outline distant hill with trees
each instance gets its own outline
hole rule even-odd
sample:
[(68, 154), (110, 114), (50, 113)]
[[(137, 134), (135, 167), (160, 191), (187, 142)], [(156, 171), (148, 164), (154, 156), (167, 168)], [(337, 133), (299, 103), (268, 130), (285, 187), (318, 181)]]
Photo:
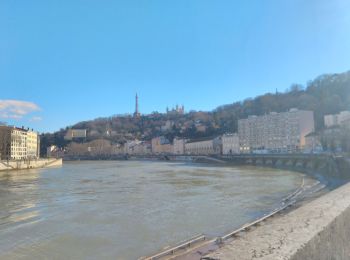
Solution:
[(89, 121), (83, 121), (54, 133), (50, 133), (42, 134), (41, 143), (42, 151), (45, 152), (47, 146), (54, 144), (60, 147), (67, 145), (68, 141), (64, 140), (64, 136), (69, 128), (78, 129), (87, 129), (88, 135), (86, 141), (91, 141), (99, 139), (103, 139), (108, 140), (112, 143), (122, 143), (127, 140), (136, 139), (149, 140), (154, 136), (164, 135), (171, 140), (176, 136), (189, 138), (193, 139), (214, 136), (227, 132), (236, 132), (238, 119), (246, 118), (250, 115), (261, 115), (272, 112), (282, 112), (294, 108), (314, 111), (315, 118), (316, 130), (324, 128), (323, 115), (337, 113), (343, 110), (350, 110), (350, 71), (347, 72), (338, 74), (324, 74), (309, 82), (305, 86), (298, 84), (291, 85), (289, 89), (283, 93), (278, 92), (274, 93), (269, 93), (230, 104), (224, 105), (217, 108), (212, 111), (191, 111), (185, 114), (163, 114), (155, 112), (148, 115), (143, 115), (139, 118), (135, 118), (130, 115), (122, 116), (113, 116), (106, 118), (99, 118)]

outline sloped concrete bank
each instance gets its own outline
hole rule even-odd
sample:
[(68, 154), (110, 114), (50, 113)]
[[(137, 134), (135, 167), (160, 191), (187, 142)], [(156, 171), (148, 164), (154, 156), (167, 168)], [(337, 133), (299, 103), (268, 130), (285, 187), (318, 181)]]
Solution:
[[(231, 241), (225, 244), (214, 252), (205, 256), (205, 259), (236, 260), (260, 259), (269, 260), (314, 260), (320, 260), (327, 259), (346, 260), (350, 259), (350, 182), (340, 187), (284, 215), (275, 217), (261, 224), (253, 230), (236, 237)], [(350, 175), (348, 166), (342, 165), (342, 171), (347, 171), (347, 175)]]
[(27, 169), (31, 169), (49, 167), (61, 166), (62, 164), (62, 159), (50, 158), (46, 159), (29, 160), (21, 161), (17, 161), (13, 160), (7, 161), (0, 161), (0, 171), (20, 170)]

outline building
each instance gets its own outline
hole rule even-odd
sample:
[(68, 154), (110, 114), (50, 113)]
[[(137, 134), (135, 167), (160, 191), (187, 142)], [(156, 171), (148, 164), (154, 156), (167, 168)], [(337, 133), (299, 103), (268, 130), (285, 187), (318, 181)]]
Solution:
[(304, 148), (305, 144), (305, 136), (314, 131), (314, 120), (313, 111), (306, 111), (295, 109), (291, 109), (290, 111), (281, 113), (273, 112), (269, 114), (261, 116), (250, 116), (246, 119), (240, 119), (238, 122), (238, 131), (240, 146), (240, 152), (243, 153), (259, 152), (263, 151), (272, 152), (295, 152)]
[(30, 132), (30, 130), (27, 131), (27, 141), (26, 139), (27, 145), (27, 158), (30, 159), (35, 159), (39, 157), (40, 153), (40, 138), (38, 138), (38, 133), (33, 131), (33, 128)]
[(320, 139), (320, 135), (319, 135), (314, 132), (311, 133), (305, 136), (305, 144), (304, 151), (307, 152), (311, 152), (309, 153), (316, 152), (320, 152), (323, 150), (322, 147)]
[(87, 130), (85, 129), (69, 129), (64, 137), (65, 140), (70, 140), (85, 139), (87, 136)]
[(170, 131), (173, 127), (175, 125), (174, 121), (167, 120), (165, 124), (166, 125), (161, 126), (161, 131), (163, 132)]
[(221, 138), (215, 138), (213, 139), (205, 140), (191, 141), (186, 143), (185, 146), (185, 154), (192, 155), (209, 155), (220, 154), (221, 152)]
[(15, 160), (34, 159), (39, 158), (40, 154), (40, 141), (37, 133), (33, 131), (29, 131), (29, 129), (19, 128), (11, 126), (0, 126), (0, 159), (5, 160)]
[(220, 136), (217, 137), (213, 139), (213, 144), (214, 154), (219, 155), (217, 154), (222, 154), (222, 137)]
[(341, 126), (349, 124), (350, 118), (350, 111), (342, 111), (338, 114), (325, 115), (324, 118), (324, 122), (326, 127), (339, 126)]
[(64, 151), (63, 149), (56, 146), (56, 145), (52, 145), (48, 147), (47, 148), (47, 157), (50, 158), (60, 158), (64, 157)]
[(146, 141), (132, 140), (134, 141), (127, 141), (124, 145), (124, 152), (125, 154), (142, 155), (146, 155), (151, 153), (152, 151), (151, 147), (151, 143)]
[(185, 139), (178, 138), (174, 138), (173, 143), (173, 153), (176, 154), (181, 155), (185, 154), (185, 145), (187, 140)]
[(235, 154), (239, 154), (240, 152), (239, 137), (237, 133), (233, 133), (235, 134), (224, 134), (222, 137), (222, 153), (225, 155)]
[(136, 154), (137, 150), (137, 146), (142, 143), (140, 142), (142, 141), (136, 140), (131, 140), (127, 141), (124, 145), (124, 153), (127, 154)]
[(152, 153), (157, 154), (165, 154), (163, 153), (169, 154), (173, 153), (173, 147), (170, 143), (168, 139), (163, 136), (158, 137), (154, 138), (151, 141)]
[(171, 109), (170, 111), (168, 107), (166, 109), (166, 113), (169, 115), (183, 115), (185, 114), (185, 110), (183, 105), (181, 106), (176, 105), (176, 107)]

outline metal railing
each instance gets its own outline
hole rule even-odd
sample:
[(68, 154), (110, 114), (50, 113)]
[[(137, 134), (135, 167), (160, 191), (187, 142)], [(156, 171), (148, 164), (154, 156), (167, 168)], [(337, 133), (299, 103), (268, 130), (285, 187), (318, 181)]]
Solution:
[(152, 256), (144, 258), (142, 258), (140, 259), (147, 260), (154, 260), (159, 259), (166, 256), (170, 255), (174, 255), (177, 251), (185, 249), (190, 247), (195, 244), (199, 242), (204, 241), (207, 239), (205, 235), (201, 234), (196, 236), (195, 236), (190, 239), (183, 242), (180, 242), (179, 245), (172, 247), (162, 252)]

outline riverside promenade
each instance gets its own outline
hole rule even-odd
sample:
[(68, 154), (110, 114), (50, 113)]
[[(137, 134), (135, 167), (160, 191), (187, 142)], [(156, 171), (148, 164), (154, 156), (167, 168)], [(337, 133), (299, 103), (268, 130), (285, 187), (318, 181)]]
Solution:
[(22, 170), (27, 169), (31, 169), (42, 168), (60, 166), (62, 165), (62, 160), (60, 157), (59, 159), (53, 158), (40, 158), (42, 159), (26, 160), (4, 160), (0, 161), (0, 171)]
[(350, 159), (342, 156), (314, 156), (300, 155), (296, 156), (280, 155), (246, 156), (226, 158), (229, 163), (255, 165), (277, 168), (285, 168), (306, 173), (323, 183), (331, 191), (316, 199), (298, 202), (294, 205), (286, 205), (285, 210), (279, 210), (267, 217), (243, 227), (229, 235), (229, 239), (218, 238), (196, 245), (185, 243), (181, 247), (185, 252), (171, 252), (168, 256), (145, 258), (148, 259), (219, 260), (248, 260), (252, 259), (275, 260), (302, 260), (307, 259), (324, 260), (333, 259), (346, 260), (350, 259), (350, 249), (349, 245), (350, 235)]
[(349, 245), (350, 237), (350, 184), (346, 184), (331, 192), (284, 215), (279, 216), (264, 223), (252, 230), (244, 234), (236, 236), (231, 242), (227, 243), (220, 248), (202, 258), (202, 259), (239, 260), (257, 259), (266, 260), (296, 260), (315, 259), (319, 260), (334, 259), (345, 260), (350, 259), (350, 249)]

